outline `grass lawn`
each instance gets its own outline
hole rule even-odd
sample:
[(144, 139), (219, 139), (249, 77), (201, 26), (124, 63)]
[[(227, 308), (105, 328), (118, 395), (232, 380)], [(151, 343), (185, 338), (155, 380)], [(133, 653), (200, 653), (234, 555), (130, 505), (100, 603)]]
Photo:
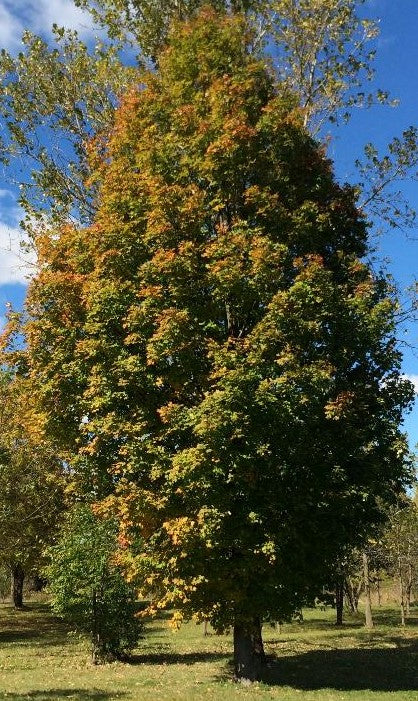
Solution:
[(68, 628), (51, 616), (45, 604), (32, 604), (19, 613), (6, 606), (0, 607), (0, 699), (47, 701), (73, 700), (78, 701), (111, 701), (115, 699), (126, 701), (183, 701), (243, 699), (293, 701), (418, 701), (418, 610), (410, 620), (405, 630), (398, 626), (398, 613), (387, 608), (374, 610), (376, 628), (370, 633), (365, 630), (361, 620), (349, 620), (340, 630), (333, 624), (335, 613), (331, 610), (324, 612), (308, 610), (302, 623), (285, 624), (279, 633), (267, 625), (264, 630), (266, 651), (270, 657), (265, 681), (248, 687), (230, 682), (231, 636), (203, 636), (203, 627), (192, 624), (184, 625), (178, 633), (169, 630), (164, 619), (148, 623), (143, 639), (130, 664), (118, 663), (96, 667), (90, 665), (88, 647), (85, 641), (71, 634)]

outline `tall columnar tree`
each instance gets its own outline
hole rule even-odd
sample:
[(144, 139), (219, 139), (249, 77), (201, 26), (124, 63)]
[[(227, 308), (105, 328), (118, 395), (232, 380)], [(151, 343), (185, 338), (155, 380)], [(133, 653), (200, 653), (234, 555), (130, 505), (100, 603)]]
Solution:
[(40, 269), (29, 290), (27, 335), (31, 367), (50, 421), (46, 428), (61, 440), (72, 456), (72, 467), (105, 508), (118, 516), (125, 553), (120, 559), (144, 595), (152, 594), (153, 608), (176, 607), (180, 616), (209, 620), (217, 631), (234, 626), (236, 675), (255, 678), (262, 651), (260, 624), (263, 618), (283, 619), (328, 577), (343, 548), (360, 541), (380, 518), (380, 502), (388, 500), (406, 479), (405, 440), (398, 426), (412, 396), (411, 385), (401, 377), (394, 333), (395, 300), (387, 281), (367, 264), (367, 225), (356, 207), (353, 189), (336, 184), (330, 163), (305, 129), (297, 98), (278, 85), (264, 63), (246, 51), (252, 37), (242, 16), (220, 16), (207, 8), (192, 24), (177, 25), (157, 70), (138, 76), (138, 88), (125, 96), (108, 149), (97, 154), (96, 167), (102, 184), (96, 220), (88, 229), (65, 228), (38, 238)]

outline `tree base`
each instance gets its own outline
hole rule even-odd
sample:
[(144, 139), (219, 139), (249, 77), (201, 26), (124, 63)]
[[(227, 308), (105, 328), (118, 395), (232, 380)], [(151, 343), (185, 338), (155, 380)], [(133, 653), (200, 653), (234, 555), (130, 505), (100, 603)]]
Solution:
[(16, 609), (23, 609), (23, 590), (25, 574), (23, 568), (20, 563), (18, 563), (12, 567), (11, 574), (11, 599), (13, 604)]
[(236, 624), (234, 627), (234, 680), (244, 683), (249, 683), (260, 680), (263, 667), (265, 666), (266, 660), (262, 639), (261, 624), (259, 619), (255, 619), (252, 625)]

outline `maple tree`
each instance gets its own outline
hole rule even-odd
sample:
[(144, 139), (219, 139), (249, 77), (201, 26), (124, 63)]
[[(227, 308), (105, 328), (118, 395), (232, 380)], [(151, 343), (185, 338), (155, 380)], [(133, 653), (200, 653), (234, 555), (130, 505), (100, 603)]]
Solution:
[(131, 2), (125, 0), (76, 0), (74, 4), (89, 11), (97, 24), (103, 27), (113, 40), (119, 40), (125, 43), (132, 43), (142, 54), (155, 60), (166, 44), (172, 21), (186, 21), (192, 18), (203, 6), (210, 7), (218, 11), (247, 12), (252, 9), (263, 14), (267, 9), (269, 2), (265, 0), (137, 0)]
[(381, 507), (408, 479), (407, 447), (398, 424), (414, 393), (400, 373), (400, 356), (394, 336), (396, 300), (387, 281), (367, 264), (367, 225), (357, 208), (353, 189), (336, 184), (330, 163), (304, 127), (298, 99), (278, 83), (264, 61), (246, 51), (252, 34), (242, 16), (220, 16), (207, 7), (192, 23), (175, 26), (168, 48), (159, 57), (159, 70), (138, 75), (138, 88), (125, 95), (108, 148), (91, 149), (91, 166), (100, 184), (97, 217), (90, 228), (67, 227), (38, 235), (39, 272), (30, 286), (26, 329), (31, 377), (36, 381), (47, 427), (69, 454), (74, 475), (106, 514), (115, 514), (120, 525), (120, 563), (143, 595), (152, 595), (152, 609), (176, 608), (175, 621), (190, 616), (210, 621), (217, 631), (234, 626), (236, 676), (254, 678), (262, 656), (261, 621), (287, 617), (329, 574), (342, 549), (361, 540), (381, 517)]

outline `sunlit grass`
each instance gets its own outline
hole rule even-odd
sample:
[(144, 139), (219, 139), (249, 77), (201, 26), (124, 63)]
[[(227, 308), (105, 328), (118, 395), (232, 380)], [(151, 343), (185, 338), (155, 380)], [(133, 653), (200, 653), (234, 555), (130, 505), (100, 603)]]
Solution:
[(57, 701), (68, 699), (79, 701), (109, 701), (116, 699), (147, 701), (155, 700), (178, 701), (219, 700), (241, 698), (288, 701), (299, 699), (306, 701), (418, 701), (418, 611), (409, 621), (406, 629), (400, 628), (398, 612), (390, 608), (375, 609), (376, 626), (370, 633), (365, 629), (361, 616), (346, 622), (342, 628), (334, 626), (335, 612), (314, 610), (304, 611), (304, 622), (282, 625), (280, 632), (266, 624), (264, 634), (269, 662), (264, 681), (248, 687), (230, 682), (231, 636), (203, 635), (203, 627), (189, 623), (178, 632), (171, 632), (165, 619), (149, 622), (131, 663), (116, 663), (99, 667), (91, 666), (87, 642), (72, 634), (63, 624), (52, 617), (45, 604), (31, 604), (25, 611), (17, 612), (6, 606), (0, 607), (0, 698), (15, 701), (30, 699), (37, 701)]

